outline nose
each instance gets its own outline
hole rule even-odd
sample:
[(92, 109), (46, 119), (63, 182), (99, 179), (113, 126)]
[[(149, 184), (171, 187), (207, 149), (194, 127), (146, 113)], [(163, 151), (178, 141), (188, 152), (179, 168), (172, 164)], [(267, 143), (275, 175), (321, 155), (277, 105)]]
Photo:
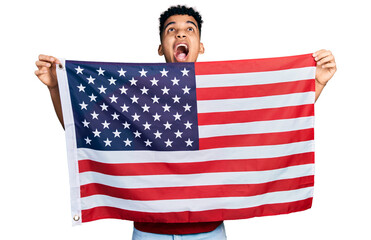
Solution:
[(175, 36), (179, 39), (183, 39), (187, 37), (186, 36), (184, 32), (185, 31), (178, 31), (177, 35)]

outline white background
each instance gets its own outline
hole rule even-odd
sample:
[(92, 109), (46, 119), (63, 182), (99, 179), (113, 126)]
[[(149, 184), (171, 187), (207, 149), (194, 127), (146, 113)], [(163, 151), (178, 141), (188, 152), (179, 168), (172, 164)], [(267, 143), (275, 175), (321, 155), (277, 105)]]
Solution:
[(272, 57), (309, 53), (323, 48), (332, 50), (336, 58), (338, 70), (316, 103), (316, 178), (314, 202), (311, 210), (287, 215), (230, 221), (225, 221), (228, 239), (361, 239), (371, 239), (370, 226), (370, 172), (371, 164), (370, 93), (371, 89), (370, 76), (370, 17), (368, 1), (330, 1), (322, 0), (300, 1), (214, 1), (103, 1), (35, 0), (29, 1), (3, 1), (0, 5), (0, 52), (1, 56), (0, 107), (1, 164), (0, 181), (1, 186), (0, 205), (1, 222), (0, 239), (131, 239), (132, 223), (128, 221), (114, 220), (103, 220), (84, 224), (78, 227), (71, 227), (68, 175), (64, 133), (55, 115), (47, 88), (34, 75), (36, 58), (41, 53), (69, 59), (130, 62), (165, 62), (158, 54), (158, 16), (172, 4), (184, 3), (200, 11), (204, 20), (202, 38), (206, 51), (198, 60), (203, 61)]

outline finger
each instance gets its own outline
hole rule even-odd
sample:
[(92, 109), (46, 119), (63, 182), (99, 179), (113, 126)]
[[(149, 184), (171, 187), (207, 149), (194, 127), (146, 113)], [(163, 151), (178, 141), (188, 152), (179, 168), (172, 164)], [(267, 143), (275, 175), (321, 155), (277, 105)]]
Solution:
[(35, 63), (37, 67), (41, 68), (42, 67), (50, 68), (52, 65), (51, 63), (43, 61), (36, 61), (36, 63)]
[(322, 49), (318, 51), (317, 50), (314, 54), (313, 52), (313, 57), (317, 57), (317, 56), (327, 50), (323, 49)]
[(322, 68), (335, 68), (336, 67), (336, 63), (335, 62), (332, 62), (324, 64), (323, 63)]
[(316, 62), (317, 61), (318, 61), (328, 56), (332, 55), (332, 52), (328, 50), (326, 50), (321, 52), (315, 57)]
[(329, 62), (334, 61), (334, 57), (333, 55), (329, 55), (323, 58), (317, 62), (317, 65), (321, 65)]
[(47, 72), (46, 70), (36, 70), (35, 73), (36, 77), (37, 76), (41, 75)]
[(57, 59), (52, 56), (51, 56), (40, 54), (39, 56), (39, 60), (42, 61), (50, 62), (51, 63), (58, 63), (58, 64), (60, 63), (58, 59)]

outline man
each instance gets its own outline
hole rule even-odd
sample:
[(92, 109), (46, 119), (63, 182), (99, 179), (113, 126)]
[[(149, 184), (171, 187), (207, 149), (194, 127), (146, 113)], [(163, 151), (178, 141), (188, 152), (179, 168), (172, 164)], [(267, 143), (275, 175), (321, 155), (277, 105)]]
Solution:
[[(160, 15), (160, 37), (161, 43), (158, 49), (158, 54), (165, 57), (166, 62), (196, 62), (199, 54), (203, 54), (205, 50), (203, 44), (200, 40), (201, 35), (202, 19), (199, 13), (192, 8), (188, 8), (184, 6), (171, 7)], [(223, 222), (188, 223), (144, 223), (134, 222), (134, 228), (133, 239), (173, 239), (173, 235), (178, 235), (178, 239), (226, 239)], [(39, 69), (34, 72), (44, 84), (48, 86), (56, 113), (63, 127), (63, 119), (56, 74), (56, 65), (60, 63), (59, 60), (52, 56), (40, 55), (36, 65)], [(324, 87), (332, 77), (336, 71), (336, 65), (334, 57), (330, 51), (324, 50), (320, 50), (313, 54), (314, 57), (317, 62), (315, 88), (315, 96), (317, 100)]]

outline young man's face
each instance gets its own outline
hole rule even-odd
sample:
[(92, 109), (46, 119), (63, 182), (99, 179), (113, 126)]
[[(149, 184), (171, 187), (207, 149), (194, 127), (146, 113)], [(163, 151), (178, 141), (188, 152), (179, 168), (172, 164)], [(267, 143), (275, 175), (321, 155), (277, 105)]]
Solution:
[(185, 15), (173, 15), (166, 20), (164, 24), (164, 29), (161, 36), (161, 44), (159, 47), (158, 52), (160, 56), (164, 55), (166, 62), (196, 62), (198, 55), (204, 53), (204, 49), (203, 45), (200, 41), (199, 29), (196, 21), (193, 16)]

